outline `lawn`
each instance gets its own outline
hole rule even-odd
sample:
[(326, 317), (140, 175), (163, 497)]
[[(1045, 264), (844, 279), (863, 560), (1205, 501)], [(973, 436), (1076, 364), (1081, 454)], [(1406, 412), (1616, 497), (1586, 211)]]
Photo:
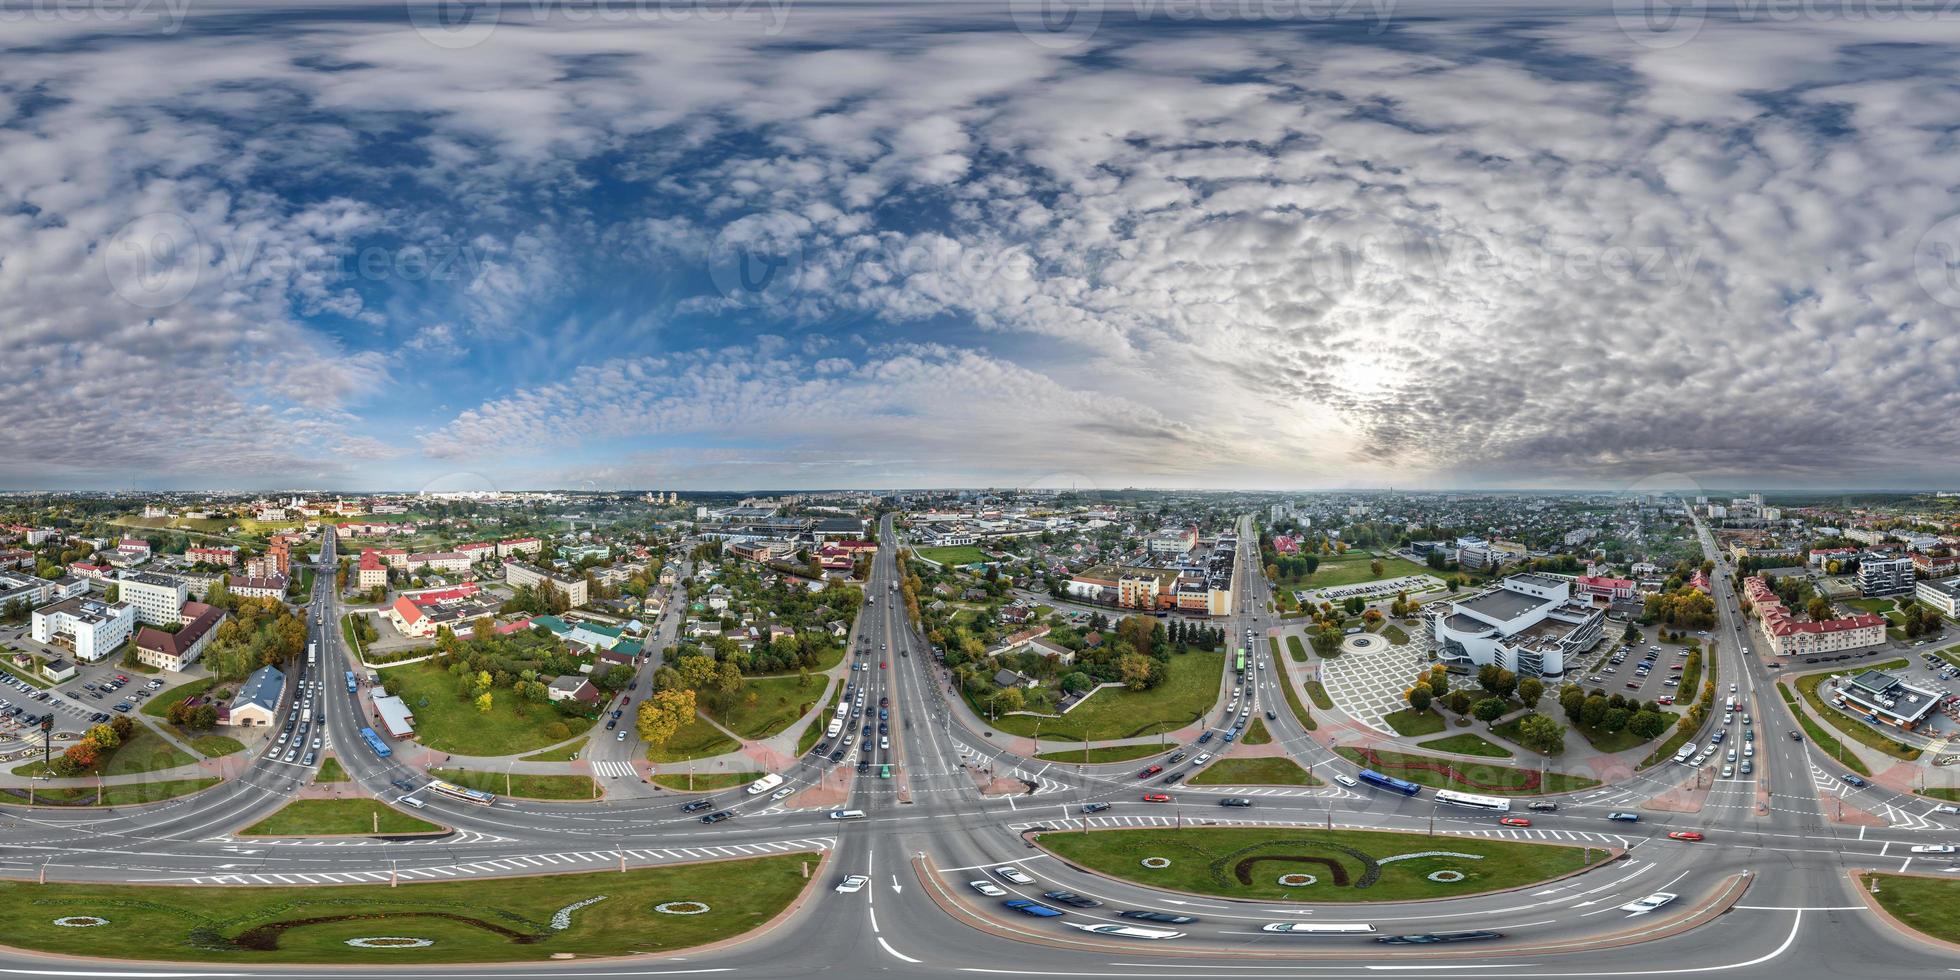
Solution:
[(575, 760), (587, 743), (588, 739), (581, 737), (544, 751), (522, 757), (519, 761), (534, 762), (562, 762)]
[[(107, 762), (97, 770), (103, 778), (157, 771), (194, 764), (197, 760), (167, 742), (148, 726), (137, 723), (128, 739), (107, 755)], [(39, 758), (12, 769), (14, 774), (24, 776), (37, 776), (45, 771)]]
[(1321, 710), (1333, 710), (1333, 703), (1324, 686), (1319, 680), (1308, 680), (1304, 686), (1315, 706)]
[(660, 748), (649, 747), (648, 760), (655, 763), (673, 763), (708, 757), (740, 749), (740, 744), (727, 736), (704, 719), (698, 718), (682, 728)]
[[(829, 722), (821, 720), (808, 726), (798, 738), (798, 755), (807, 754), (823, 736)], [(831, 684), (831, 694), (826, 702), (822, 718), (828, 718), (832, 716), (841, 697), (844, 685), (840, 682)]]
[(1796, 717), (1807, 738), (1826, 754), (1838, 760), (1840, 764), (1861, 775), (1871, 776), (1870, 768), (1854, 753), (1846, 752), (1841, 742), (1806, 712), (1801, 703), (1785, 684), (1779, 681), (1777, 687), (1786, 704)]
[(1429, 740), (1418, 743), (1419, 747), (1452, 753), (1487, 757), (1506, 758), (1513, 756), (1512, 752), (1478, 735), (1466, 732)]
[(350, 799), (297, 799), (266, 818), (243, 829), (239, 833), (246, 836), (289, 837), (435, 833), (444, 830), (441, 826), (390, 808), (373, 799), (354, 798)]
[(1383, 627), (1380, 634), (1392, 644), (1405, 645), (1411, 641), (1408, 635), (1400, 626), (1391, 624)]
[(1295, 663), (1304, 663), (1308, 661), (1308, 656), (1301, 639), (1298, 635), (1289, 635), (1285, 638), (1288, 654)]
[(351, 778), (335, 757), (329, 756), (321, 760), (321, 764), (315, 779), (315, 783), (326, 783), (347, 782)]
[[(191, 779), (169, 780), (106, 785), (101, 789), (100, 806), (125, 806), (160, 802), (197, 792), (219, 784), (219, 777), (200, 777)], [(67, 788), (40, 788), (29, 791), (17, 790), (4, 791), (15, 799), (43, 805), (90, 806), (97, 804), (97, 790), (93, 787), (71, 787)]]
[(1317, 730), (1317, 724), (1301, 700), (1291, 681), (1283, 673), (1280, 685), (1290, 709), (1296, 718), (1306, 730), (1311, 731)]
[(746, 785), (761, 777), (763, 773), (750, 771), (738, 772), (698, 772), (691, 774), (683, 767), (656, 775), (652, 781), (657, 785), (673, 790), (691, 792), (711, 792)]
[(1250, 745), (1268, 744), (1272, 741), (1272, 737), (1266, 728), (1262, 718), (1254, 718), (1239, 741), (1243, 744)]
[(1860, 890), (1871, 894), (1873, 878), (1877, 881), (1876, 898), (1879, 905), (1906, 926), (1930, 937), (1950, 943), (1960, 943), (1960, 881), (1922, 876), (1886, 874), (1872, 875), (1859, 875)]
[(207, 692), (217, 684), (216, 678), (204, 678), (163, 690), (156, 696), (148, 700), (140, 709), (141, 713), (156, 718), (167, 718), (170, 708), (190, 697)]
[[(1040, 737), (1060, 741), (1090, 741), (1139, 737), (1170, 731), (1199, 720), (1217, 702), (1225, 655), (1221, 650), (1171, 655), (1167, 679), (1156, 687), (1139, 693), (1113, 687), (1099, 690), (1065, 716), (1056, 719), (1014, 714), (997, 720), (993, 726), (1009, 734), (1033, 736), (1039, 723)], [(976, 710), (984, 717), (986, 713), (983, 705)]]
[(424, 745), (437, 751), (478, 756), (498, 756), (531, 752), (565, 740), (544, 731), (551, 723), (562, 721), (575, 731), (590, 726), (591, 721), (563, 715), (551, 705), (521, 702), (509, 689), (494, 690), (492, 710), (480, 713), (473, 702), (458, 698), (455, 678), (433, 660), (382, 669), (383, 682), (399, 685), (400, 696), (414, 714), (417, 739)]
[(1385, 715), (1383, 719), (1396, 733), (1405, 737), (1412, 737), (1436, 734), (1444, 731), (1446, 727), (1445, 718), (1433, 711), (1426, 711), (1418, 713), (1408, 707)]
[(735, 703), (724, 713), (714, 716), (722, 725), (745, 738), (754, 739), (768, 738), (786, 729), (814, 707), (824, 691), (826, 678), (815, 674), (803, 675), (790, 674), (744, 678), (742, 693), (736, 696)]
[(175, 734), (194, 749), (207, 758), (215, 758), (245, 751), (243, 743), (229, 736), (217, 734), (192, 735), (173, 726)]
[(1034, 757), (1039, 760), (1069, 764), (1095, 764), (1131, 761), (1168, 752), (1168, 748), (1159, 744), (1132, 744), (1128, 745), (1077, 748), (1038, 754)]
[(1227, 757), (1216, 761), (1186, 781), (1193, 785), (1267, 785), (1312, 786), (1323, 785), (1323, 781), (1301, 767), (1291, 759), (1282, 757), (1244, 758)]
[[(51, 686), (46, 680), (22, 670), (17, 669), (11, 663), (0, 663), (0, 670), (39, 689), (46, 689)], [(0, 647), (0, 650), (11, 650), (12, 648)]]
[(1533, 768), (1476, 764), (1423, 755), (1340, 746), (1335, 750), (1349, 760), (1382, 773), (1426, 786), (1476, 793), (1520, 796), (1569, 792), (1598, 785), (1598, 781), (1589, 777), (1549, 771), (1541, 781), (1539, 770)]
[(1317, 569), (1312, 575), (1299, 578), (1283, 577), (1277, 586), (1288, 590), (1307, 589), (1319, 589), (1408, 576), (1434, 574), (1433, 570), (1398, 557), (1382, 558), (1383, 570), (1381, 575), (1373, 574), (1370, 567), (1371, 555), (1352, 553), (1346, 556), (1322, 558)]
[(914, 552), (921, 558), (944, 565), (965, 565), (989, 561), (987, 555), (977, 547), (969, 545), (960, 546), (921, 548)]
[[(1610, 850), (1479, 838), (1370, 831), (1326, 830), (1291, 827), (1139, 829), (1045, 833), (1036, 838), (1041, 846), (1073, 863), (1110, 876), (1154, 887), (1240, 900), (1345, 903), (1400, 901), (1459, 897), (1487, 891), (1523, 887), (1574, 872), (1610, 855)], [(1278, 880), (1288, 874), (1306, 875), (1312, 882), (1289, 888)], [(1169, 865), (1158, 870), (1141, 866), (1143, 857), (1164, 857)], [(1453, 871), (1451, 882), (1432, 881), (1430, 874)]]
[[(1795, 685), (1808, 707), (1832, 727), (1862, 744), (1899, 759), (1907, 761), (1916, 760), (1921, 754), (1920, 750), (1905, 747), (1854, 717), (1826, 705), (1817, 690), (1827, 675), (1819, 673), (1797, 677)], [(1896, 665), (1903, 665), (1903, 660), (1861, 669), (1892, 669)]]
[[(794, 853), (747, 859), (601, 873), (349, 886), (236, 887), (222, 889), (222, 901), (189, 903), (183, 888), (165, 886), (0, 884), (0, 910), (11, 924), (7, 944), (54, 954), (102, 956), (108, 948), (96, 930), (60, 927), (51, 921), (63, 915), (99, 915), (113, 919), (114, 949), (136, 957), (200, 963), (320, 963), (393, 972), (418, 964), (514, 961), (537, 964), (558, 953), (613, 958), (640, 953), (669, 953), (741, 935), (771, 921), (810, 884), (801, 871), (821, 860), (818, 854)], [(348, 940), (376, 935), (431, 939), (426, 947), (361, 948), (347, 946)], [(701, 903), (702, 914), (657, 914), (655, 905), (681, 901)], [(552, 918), (569, 907), (601, 897), (605, 899), (570, 911), (568, 929), (553, 929)]]
[(550, 800), (590, 800), (598, 798), (597, 785), (590, 777), (581, 775), (527, 774), (511, 774), (489, 770), (463, 770), (448, 768), (436, 768), (429, 775), (473, 789), (525, 799)]

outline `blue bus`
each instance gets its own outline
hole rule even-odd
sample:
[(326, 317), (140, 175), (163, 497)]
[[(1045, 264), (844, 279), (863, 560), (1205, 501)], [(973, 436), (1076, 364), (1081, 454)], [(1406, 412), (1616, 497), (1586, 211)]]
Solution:
[(392, 751), (382, 740), (372, 728), (364, 727), (360, 731), (360, 735), (368, 744), (377, 757), (386, 759), (392, 755)]
[(1358, 777), (1361, 781), (1378, 787), (1395, 791), (1411, 797), (1418, 796), (1422, 789), (1418, 784), (1388, 776), (1368, 769), (1364, 769), (1359, 772)]
[(357, 685), (354, 673), (350, 670), (345, 672), (347, 688), (350, 694), (357, 692)]

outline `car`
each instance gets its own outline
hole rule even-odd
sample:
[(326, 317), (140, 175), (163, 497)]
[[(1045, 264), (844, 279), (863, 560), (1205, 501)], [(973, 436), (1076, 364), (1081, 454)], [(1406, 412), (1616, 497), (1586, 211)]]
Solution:
[(721, 810), (713, 813), (707, 814), (699, 818), (701, 823), (708, 824), (715, 824), (732, 818), (735, 814), (729, 810)]
[(881, 660), (879, 664), (880, 669), (888, 669), (888, 662)]
[(1009, 865), (1004, 865), (992, 869), (992, 873), (996, 876), (1012, 883), (1024, 885), (1032, 885), (1036, 883), (1035, 879), (1016, 867)]
[(1500, 825), (1511, 827), (1529, 827), (1533, 824), (1529, 818), (1518, 816), (1506, 816), (1499, 819)]
[(1866, 780), (1854, 774), (1846, 773), (1839, 777), (1846, 783), (1852, 786), (1861, 788), (1867, 785)]
[(1674, 901), (1678, 897), (1675, 893), (1657, 892), (1618, 907), (1620, 911), (1625, 911), (1637, 914), (1644, 914), (1658, 909)]
[(1182, 761), (1186, 758), (1186, 753), (1181, 751), (1173, 754), (1166, 760), (1166, 765), (1174, 765)]
[(1952, 854), (1960, 849), (1952, 844), (1924, 844), (1910, 846), (1909, 852), (1915, 854)]
[(1063, 916), (1062, 912), (1058, 910), (1027, 899), (1018, 899), (1001, 902), (1004, 907), (1030, 916), (1046, 918)]
[(1788, 733), (1789, 738), (1794, 741), (1802, 741), (1803, 737), (1802, 733), (1798, 731), (1793, 730)]
[(1094, 908), (1099, 907), (1104, 903), (1067, 891), (1057, 890), (1043, 893), (1044, 898), (1076, 908)]
[(840, 748), (832, 751), (828, 757), (829, 761), (834, 763), (842, 761), (845, 754), (844, 750)]
[(1153, 940), (1172, 939), (1182, 937), (1185, 933), (1169, 930), (1150, 929), (1113, 923), (1071, 923), (1063, 923), (1082, 931), (1102, 935), (1108, 935), (1134, 939)]
[(1146, 779), (1164, 771), (1164, 765), (1153, 764), (1140, 771), (1137, 775), (1137, 779)]
[(1621, 811), (1613, 811), (1606, 814), (1606, 819), (1615, 821), (1626, 822), (1638, 822), (1640, 818), (1639, 814), (1633, 812)]
[(1162, 803), (1172, 802), (1172, 798), (1170, 795), (1161, 793), (1144, 793), (1141, 798), (1143, 802)]
[(624, 741), (629, 733), (625, 730), (620, 730), (616, 732), (616, 741)]
[(1197, 740), (1197, 744), (1205, 744), (1211, 740), (1215, 733), (1211, 729), (1200, 734)]
[(1465, 930), (1461, 931), (1385, 936), (1376, 938), (1377, 943), (1401, 945), (1408, 944), (1435, 944), (1487, 940), (1502, 938), (1503, 933), (1487, 930)]
[(1264, 712), (1265, 717), (1267, 721), (1276, 721), (1277, 717), (1275, 712), (1269, 709)]
[(981, 879), (968, 882), (971, 888), (983, 895), (989, 897), (1004, 897), (1008, 892), (987, 880)]
[(1225, 807), (1248, 808), (1254, 805), (1253, 801), (1249, 798), (1237, 797), (1228, 797), (1220, 800), (1219, 805)]
[(1749, 775), (1753, 773), (1753, 765), (1751, 761), (1745, 759), (1740, 765), (1739, 772), (1744, 775)]
[(1121, 917), (1137, 920), (1170, 924), (1187, 924), (1199, 921), (1197, 917), (1149, 910), (1126, 910), (1116, 913)]
[(779, 801), (788, 797), (796, 791), (795, 787), (783, 787), (772, 794), (769, 798), (770, 802)]
[(1699, 842), (1705, 839), (1703, 834), (1695, 831), (1673, 831), (1667, 835), (1669, 839), (1681, 841)]
[(1725, 762), (1721, 771), (1722, 778), (1730, 778), (1734, 776), (1734, 766)]
[(680, 808), (682, 812), (693, 813), (710, 807), (714, 804), (708, 799), (698, 799), (684, 804)]
[(841, 894), (854, 894), (863, 890), (870, 880), (866, 875), (855, 874), (844, 877), (835, 888), (835, 892)]
[(1093, 802), (1084, 804), (1080, 808), (1080, 813), (1097, 813), (1110, 809), (1110, 804), (1105, 802)]
[(1333, 778), (1337, 783), (1349, 788), (1356, 788), (1360, 785), (1357, 780), (1343, 773), (1334, 773)]
[(608, 720), (605, 726), (606, 730), (617, 730), (617, 720)]

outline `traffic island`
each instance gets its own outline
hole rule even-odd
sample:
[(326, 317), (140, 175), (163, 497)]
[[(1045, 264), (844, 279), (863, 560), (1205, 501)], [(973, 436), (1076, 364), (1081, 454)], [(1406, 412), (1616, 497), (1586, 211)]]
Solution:
[(318, 964), (363, 968), (435, 964), (536, 962), (573, 957), (665, 955), (735, 939), (775, 922), (821, 874), (806, 876), (808, 867), (822, 867), (819, 854), (795, 853), (758, 858), (597, 873), (379, 885), (264, 887), (208, 887), (0, 882), (0, 910), (10, 923), (5, 945), (45, 953), (88, 957), (116, 951), (119, 963), (134, 959), (200, 962)]
[(450, 833), (450, 829), (386, 806), (375, 800), (366, 798), (332, 799), (315, 798), (296, 800), (267, 817), (237, 832), (240, 837), (277, 837), (434, 836)]

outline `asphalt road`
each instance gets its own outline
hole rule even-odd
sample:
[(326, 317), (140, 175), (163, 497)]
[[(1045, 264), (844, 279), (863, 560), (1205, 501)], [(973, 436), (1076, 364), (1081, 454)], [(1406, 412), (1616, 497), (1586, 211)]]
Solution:
[[(265, 754), (214, 790), (156, 806), (85, 812), (0, 807), (0, 874), (25, 879), (175, 883), (215, 887), (422, 880), (593, 871), (794, 850), (828, 855), (810, 902), (767, 934), (721, 951), (659, 959), (380, 971), (367, 969), (94, 964), (9, 952), (0, 955), (4, 974), (143, 977), (442, 975), (463, 977), (696, 975), (949, 977), (1362, 976), (1419, 972), (1457, 977), (1598, 977), (1711, 973), (1737, 977), (1917, 977), (1960, 968), (1960, 956), (1909, 941), (1880, 923), (1851, 891), (1849, 868), (1940, 870), (1960, 862), (1907, 853), (1912, 845), (1960, 839), (1924, 802), (1844, 785), (1806, 743), (1793, 742), (1769, 676), (1740, 657), (1743, 623), (1720, 574), (1721, 678), (1754, 708), (1762, 809), (1756, 783), (1721, 784), (1699, 814), (1648, 812), (1631, 825), (1604, 818), (1697, 776), (1673, 764), (1562, 800), (1527, 829), (1499, 828), (1493, 815), (1339, 785), (1257, 795), (1253, 809), (1219, 808), (1230, 787), (1175, 787), (1172, 804), (1141, 803), (1135, 764), (1076, 767), (1015, 758), (957, 723), (940, 670), (893, 602), (897, 533), (887, 517), (857, 636), (867, 670), (852, 671), (876, 739), (878, 698), (890, 699), (890, 749), (850, 750), (838, 766), (808, 755), (783, 774), (792, 785), (845, 784), (865, 819), (842, 821), (733, 789), (713, 798), (738, 816), (710, 827), (665, 799), (565, 805), (505, 800), (484, 808), (423, 792), (428, 816), (458, 831), (437, 840), (269, 841), (227, 835), (286, 803), (309, 774)], [(1031, 827), (1179, 825), (1207, 821), (1392, 829), (1625, 847), (1625, 859), (1544, 887), (1460, 900), (1347, 907), (1292, 906), (1169, 895), (1075, 870), (1029, 846), (1020, 835)], [(383, 800), (402, 796), (390, 779), (421, 781), (411, 745), (382, 760), (361, 745), (359, 696), (347, 692), (334, 589), (315, 590), (320, 664), (290, 681), (318, 680), (321, 723), (352, 778)], [(1371, 922), (1384, 933), (1495, 928), (1505, 939), (1465, 947), (1393, 948), (1356, 938), (1280, 936), (1259, 931), (1265, 921)], [(1285, 711), (1264, 643), (1253, 644), (1252, 712), (1276, 711), (1268, 726), (1295, 758), (1324, 776), (1352, 771)], [(1056, 920), (1011, 919), (966, 884), (982, 878), (1029, 897), (1059, 887), (1106, 903)], [(1119, 909), (1154, 909), (1199, 917), (1179, 940), (1151, 943), (1081, 933), (1062, 923), (1114, 922)], [(1253, 549), (1242, 548), (1240, 611), (1228, 626), (1235, 640), (1273, 625)], [(1027, 779), (1033, 794), (983, 797), (974, 768)], [(1889, 827), (1864, 829), (1831, 820), (1838, 796), (1859, 809), (1893, 814)], [(1682, 895), (1674, 905), (1644, 917), (1617, 907), (1658, 889)], [(829, 891), (846, 873), (867, 873), (872, 885), (852, 896)], [(988, 871), (1011, 861), (1038, 883), (1015, 886)], [(1667, 839), (1684, 828), (1706, 833), (1705, 844)], [(1722, 915), (1700, 910), (1747, 887)], [(1109, 802), (1106, 812), (1082, 815), (1087, 802)]]

